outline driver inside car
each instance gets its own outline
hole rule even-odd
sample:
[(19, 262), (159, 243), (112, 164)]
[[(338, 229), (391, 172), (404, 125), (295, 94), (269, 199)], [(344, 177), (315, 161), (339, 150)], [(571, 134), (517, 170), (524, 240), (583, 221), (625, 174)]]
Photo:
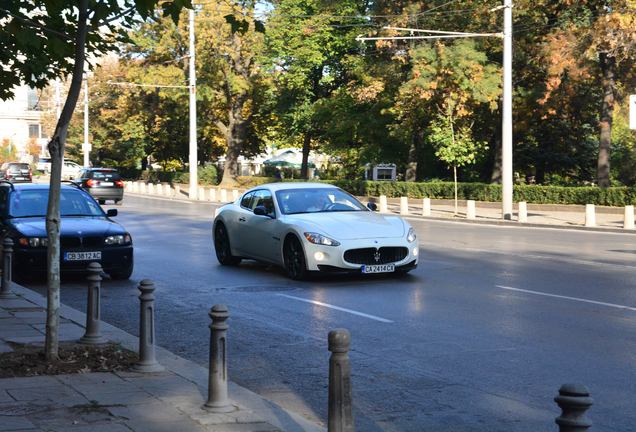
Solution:
[(333, 203), (327, 194), (321, 192), (317, 192), (308, 197), (307, 201), (310, 203), (307, 208), (307, 212), (318, 212), (327, 210)]

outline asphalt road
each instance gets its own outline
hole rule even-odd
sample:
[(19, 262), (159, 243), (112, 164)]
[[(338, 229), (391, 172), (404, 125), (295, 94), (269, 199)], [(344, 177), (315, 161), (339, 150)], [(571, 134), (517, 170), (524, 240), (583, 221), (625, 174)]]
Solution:
[[(553, 400), (561, 384), (571, 382), (587, 384), (596, 403), (589, 412), (595, 431), (634, 431), (636, 415), (636, 235), (504, 227), (412, 220), (420, 240), (421, 266), (406, 278), (378, 277), (319, 277), (300, 283), (287, 280), (279, 269), (249, 261), (236, 268), (221, 268), (214, 257), (211, 239), (212, 205), (127, 197), (117, 219), (134, 235), (136, 268), (129, 282), (104, 281), (101, 317), (106, 321), (137, 335), (138, 299), (137, 282), (151, 277), (157, 284), (157, 343), (180, 355), (206, 365), (208, 357), (208, 309), (215, 303), (227, 303), (231, 313), (229, 336), (230, 379), (318, 422), (326, 419), (328, 359), (327, 331), (343, 326), (352, 333), (351, 359), (356, 425), (358, 431), (522, 431), (557, 430), (553, 422), (559, 411)], [(85, 284), (78, 279), (64, 281), (61, 302), (85, 310)], [(44, 293), (44, 283), (32, 280), (29, 285)], [(336, 306), (340, 310), (306, 301)]]

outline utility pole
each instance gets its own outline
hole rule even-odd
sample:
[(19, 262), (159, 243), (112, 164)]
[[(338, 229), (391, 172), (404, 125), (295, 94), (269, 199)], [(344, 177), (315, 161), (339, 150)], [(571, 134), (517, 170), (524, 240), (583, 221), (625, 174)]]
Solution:
[(508, 220), (512, 220), (513, 206), (513, 136), (512, 103), (512, 0), (504, 0), (504, 33), (503, 68), (503, 102), (502, 135), (502, 211), (503, 219)]
[(194, 9), (189, 9), (189, 88), (190, 92), (189, 105), (190, 129), (189, 140), (189, 197), (197, 200), (198, 194), (197, 161), (198, 161), (197, 148), (196, 113), (196, 85), (195, 62), (195, 29), (194, 27), (195, 13)]
[(86, 73), (84, 76), (84, 133), (83, 154), (83, 166), (88, 167), (90, 163), (89, 158), (90, 147), (88, 135), (89, 131), (89, 114), (88, 109), (89, 109), (88, 86), (88, 77)]

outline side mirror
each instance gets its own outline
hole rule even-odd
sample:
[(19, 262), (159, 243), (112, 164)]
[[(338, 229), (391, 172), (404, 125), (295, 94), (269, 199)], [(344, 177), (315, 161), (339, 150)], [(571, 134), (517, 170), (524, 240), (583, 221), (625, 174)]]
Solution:
[(377, 205), (373, 202), (369, 202), (368, 204), (367, 202), (367, 207), (372, 211), (377, 211)]
[(118, 210), (116, 209), (108, 209), (106, 214), (108, 218), (109, 217), (116, 217), (118, 214)]
[(268, 213), (266, 208), (264, 207), (266, 206), (256, 206), (253, 211), (255, 215), (260, 216), (272, 217), (268, 214)]

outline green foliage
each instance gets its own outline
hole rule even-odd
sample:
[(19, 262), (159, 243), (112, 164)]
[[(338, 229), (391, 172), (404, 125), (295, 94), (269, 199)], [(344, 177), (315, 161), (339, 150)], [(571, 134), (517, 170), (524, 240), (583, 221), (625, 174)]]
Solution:
[[(218, 175), (216, 167), (212, 165), (204, 167), (199, 166), (197, 172), (198, 180), (199, 184), (204, 185), (213, 186), (218, 184)], [(164, 181), (170, 181), (176, 183), (189, 184), (189, 172), (177, 172), (175, 173), (167, 173), (172, 174), (172, 178), (169, 180)]]

